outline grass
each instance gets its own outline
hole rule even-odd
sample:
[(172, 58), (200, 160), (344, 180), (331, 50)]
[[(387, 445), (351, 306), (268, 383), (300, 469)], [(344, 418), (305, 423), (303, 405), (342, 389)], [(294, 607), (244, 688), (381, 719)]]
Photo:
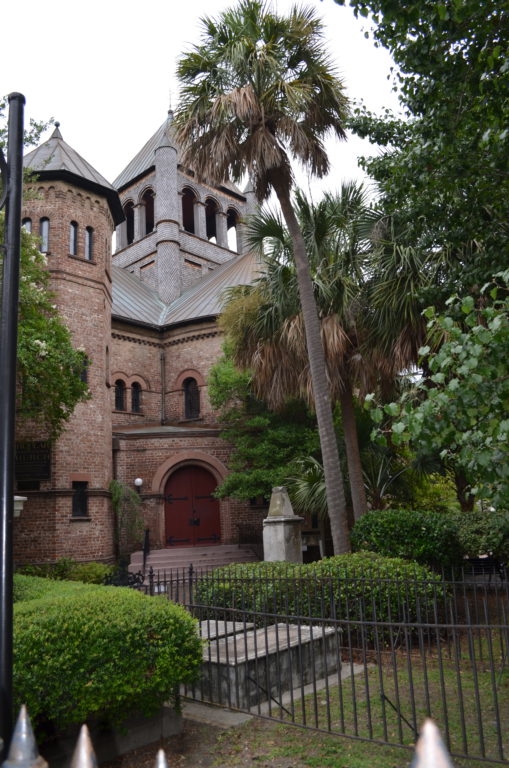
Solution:
[[(469, 645), (464, 638), (425, 655), (382, 652), (382, 664), (374, 664), (367, 653), (356, 659), (361, 665), (361, 672), (330, 686), (328, 692), (324, 690), (293, 702), (292, 715), (273, 704), (272, 716), (281, 720), (282, 724), (258, 720), (228, 738), (227, 748), (218, 744), (220, 760), (226, 761), (229, 753), (238, 759), (251, 754), (251, 760), (276, 766), (309, 766), (313, 768), (384, 768), (409, 765), (412, 753), (399, 748), (332, 736), (324, 731), (409, 746), (415, 743), (417, 733), (428, 713), (435, 720), (451, 753), (500, 760), (500, 738), (506, 759), (509, 753), (509, 677), (508, 660), (499, 638), (478, 633)], [(485, 761), (453, 758), (456, 766), (486, 766)], [(292, 722), (321, 730), (304, 730), (287, 724), (290, 718)], [(498, 736), (497, 717), (502, 735)], [(343, 660), (343, 667), (351, 662)]]

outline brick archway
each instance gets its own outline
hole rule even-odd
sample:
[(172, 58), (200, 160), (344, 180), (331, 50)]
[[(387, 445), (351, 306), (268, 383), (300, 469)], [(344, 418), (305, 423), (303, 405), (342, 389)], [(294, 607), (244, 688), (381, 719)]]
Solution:
[(159, 466), (154, 475), (152, 482), (151, 492), (155, 494), (163, 494), (165, 485), (172, 472), (179, 467), (188, 464), (195, 464), (209, 470), (214, 476), (218, 484), (222, 482), (228, 473), (226, 466), (217, 458), (201, 451), (194, 451), (190, 450), (180, 452), (167, 459)]

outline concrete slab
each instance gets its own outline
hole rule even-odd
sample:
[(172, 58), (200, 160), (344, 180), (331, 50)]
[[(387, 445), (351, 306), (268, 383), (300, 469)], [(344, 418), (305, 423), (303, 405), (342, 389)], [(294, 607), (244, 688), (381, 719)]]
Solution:
[(281, 623), (269, 627), (214, 639), (204, 649), (201, 679), (195, 684), (190, 693), (192, 698), (238, 709), (251, 709), (272, 698), (280, 701), (285, 692), (299, 688), (338, 671), (341, 666), (339, 651), (340, 637), (336, 629), (331, 627), (288, 624)]
[(201, 638), (211, 640), (218, 638), (233, 635), (237, 633), (242, 633), (253, 629), (254, 625), (253, 623), (236, 622), (228, 621), (220, 621), (209, 619), (201, 622), (200, 625)]
[(193, 701), (184, 701), (182, 711), (183, 718), (203, 723), (224, 729), (227, 729), (238, 726), (252, 719), (253, 716), (247, 713), (230, 710), (212, 705)]

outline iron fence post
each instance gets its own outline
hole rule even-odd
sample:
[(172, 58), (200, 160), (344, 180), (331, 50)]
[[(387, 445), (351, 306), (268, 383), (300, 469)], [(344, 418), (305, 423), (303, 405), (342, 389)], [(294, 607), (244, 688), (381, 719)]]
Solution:
[(12, 730), (12, 667), (13, 593), (12, 530), (13, 513), (16, 376), (17, 331), (20, 255), (23, 155), (23, 118), (25, 99), (20, 93), (11, 93), (8, 98), (9, 106), (7, 168), (7, 193), (5, 223), (5, 246), (2, 275), (0, 327), (0, 735), (3, 739), (4, 755), (9, 747)]

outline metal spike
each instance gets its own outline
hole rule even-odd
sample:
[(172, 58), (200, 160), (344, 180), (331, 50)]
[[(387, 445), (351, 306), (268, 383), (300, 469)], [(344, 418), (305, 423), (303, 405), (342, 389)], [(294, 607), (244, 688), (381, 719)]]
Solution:
[(97, 762), (88, 728), (85, 724), (81, 728), (77, 743), (73, 755), (70, 766), (70, 768), (97, 768)]
[(39, 754), (30, 719), (25, 705), (22, 705), (15, 728), (12, 739), (7, 759), (3, 764), (1, 768), (47, 768), (47, 763)]
[(167, 759), (165, 753), (163, 749), (159, 749), (156, 756), (155, 764), (155, 768), (168, 768), (168, 764)]
[(410, 768), (454, 768), (445, 745), (442, 739), (439, 729), (431, 719), (426, 719), (416, 746), (414, 758), (411, 764)]

